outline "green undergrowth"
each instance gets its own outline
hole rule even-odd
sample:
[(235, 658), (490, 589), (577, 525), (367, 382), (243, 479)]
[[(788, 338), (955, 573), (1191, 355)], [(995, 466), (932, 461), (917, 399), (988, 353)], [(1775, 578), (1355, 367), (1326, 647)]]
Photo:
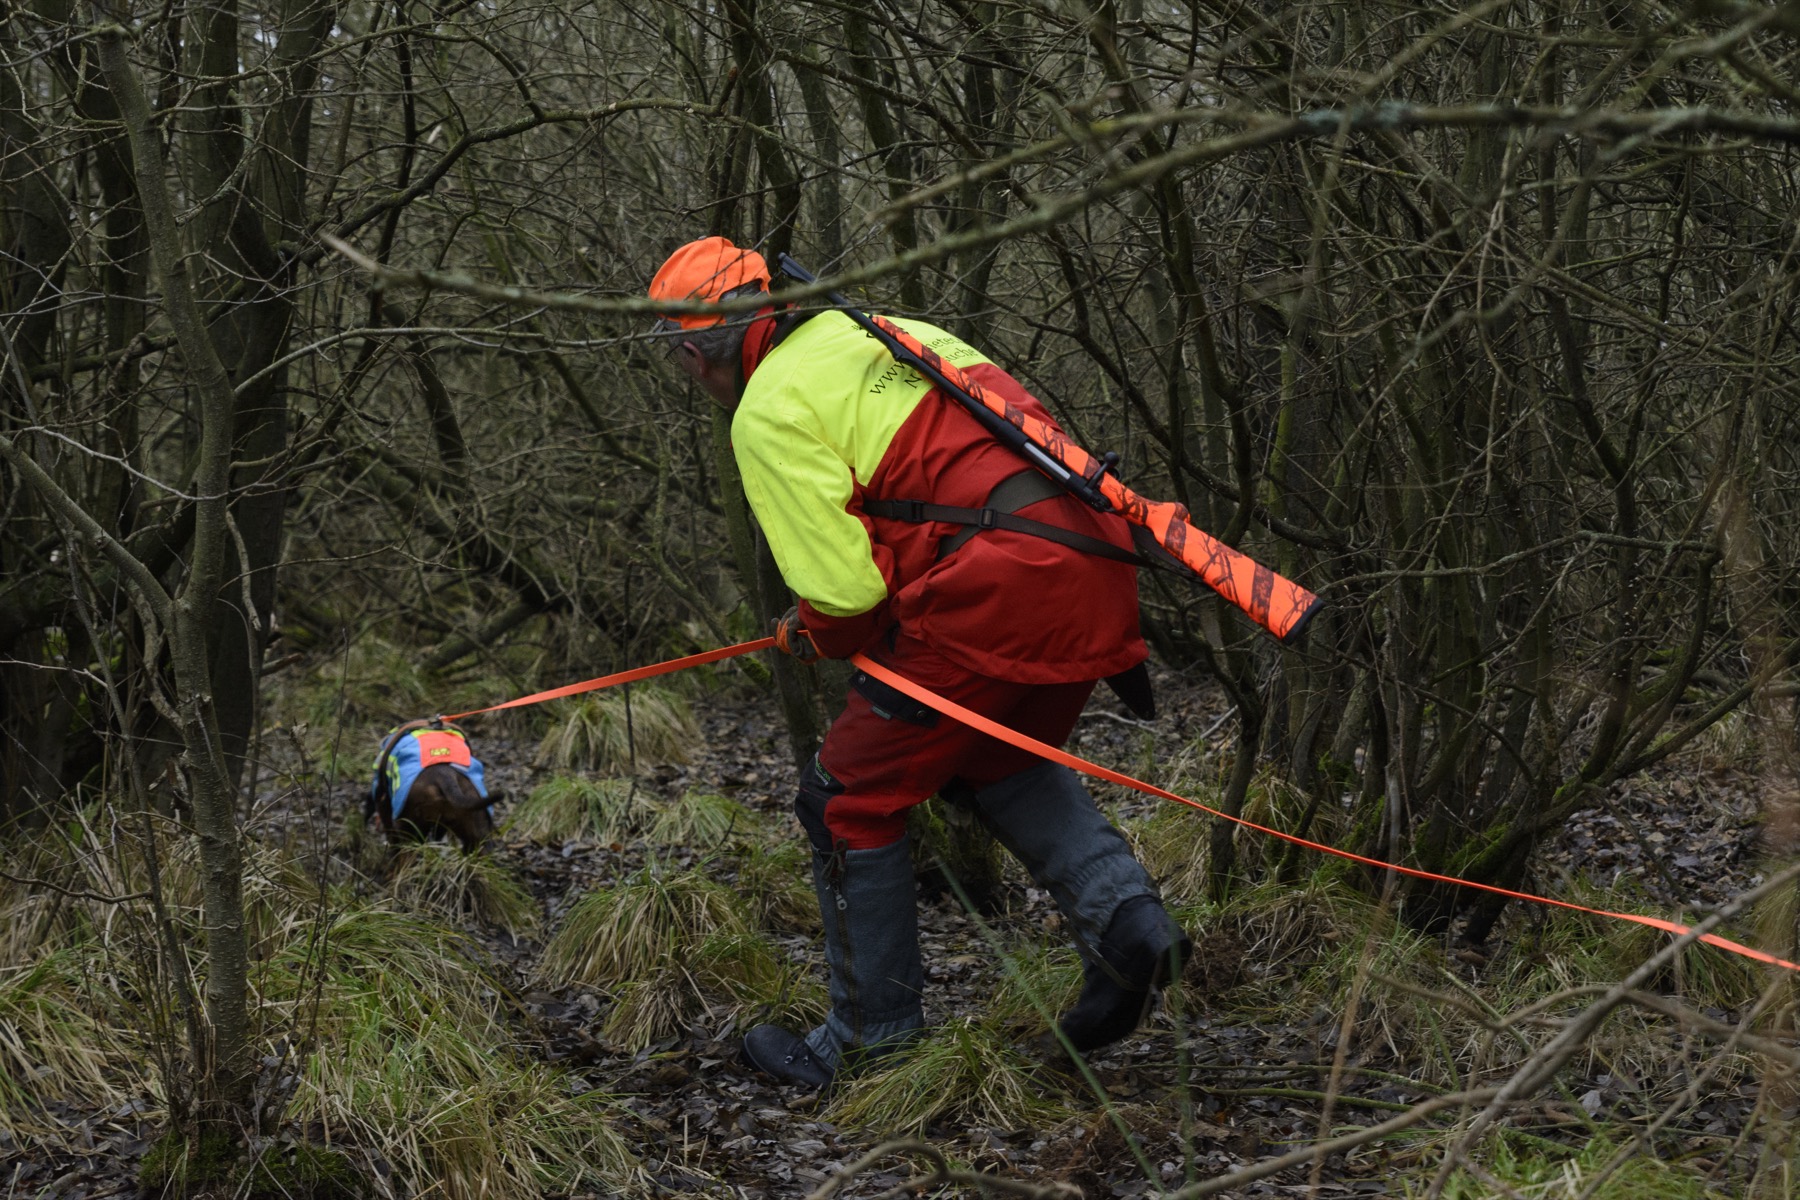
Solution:
[(584, 769), (611, 772), (635, 771), (654, 764), (686, 762), (690, 748), (698, 738), (698, 728), (687, 703), (675, 691), (646, 684), (591, 693), (547, 706), (549, 726), (537, 750), (537, 764), (563, 770)]
[(378, 1194), (378, 1190), (344, 1153), (302, 1142), (268, 1145), (249, 1164), (239, 1190), (249, 1200), (361, 1200)]
[(542, 922), (538, 904), (504, 862), (487, 852), (465, 853), (451, 842), (427, 842), (408, 844), (397, 851), (390, 869), (388, 891), (397, 906), (452, 920), (471, 919), (499, 929), (516, 939), (534, 933)]
[[(619, 1129), (626, 1116), (615, 1100), (522, 1053), (505, 988), (488, 972), (478, 946), (420, 903), (430, 892), (459, 915), (495, 901), (493, 860), (432, 846), (410, 847), (398, 867), (405, 904), (388, 888), (322, 887), (286, 852), (246, 838), (244, 898), (259, 1056), (270, 1080), (289, 1078), (282, 1127), (326, 1131), (327, 1146), (355, 1146), (354, 1166), (384, 1160), (391, 1174), (364, 1193), (535, 1200), (548, 1192), (641, 1193), (644, 1177)], [(40, 864), (46, 876), (84, 895), (11, 887), (0, 898), (5, 914), (34, 914), (37, 941), (15, 940), (0, 971), (0, 1126), (25, 1144), (61, 1136), (39, 1120), (39, 1104), (61, 1100), (103, 1112), (138, 1103), (154, 1121), (167, 1101), (158, 1056), (182, 1057), (177, 1021), (145, 998), (171, 995), (163, 957), (145, 935), (148, 907), (102, 904), (91, 896), (131, 894), (146, 887), (143, 847), (129, 842), (129, 824), (106, 850)], [(340, 1176), (343, 1164), (279, 1142), (286, 1150), (259, 1165), (237, 1154), (229, 1167), (229, 1195), (357, 1195), (357, 1189), (312, 1176), (324, 1169)], [(167, 913), (180, 930), (199, 929), (199, 873), (187, 838), (159, 838), (155, 848)], [(150, 1194), (192, 1184), (221, 1164), (175, 1137), (149, 1156)], [(80, 919), (41, 919), (47, 896), (58, 896)], [(196, 976), (203, 978), (204, 959), (195, 933), (183, 939)]]
[[(1601, 1134), (1577, 1149), (1527, 1135), (1505, 1131), (1489, 1143), (1475, 1158), (1487, 1180), (1463, 1170), (1452, 1175), (1441, 1195), (1444, 1200), (1586, 1200), (1726, 1200), (1737, 1193), (1711, 1186), (1695, 1168), (1644, 1153), (1639, 1146)], [(1415, 1200), (1426, 1196), (1431, 1175), (1403, 1181), (1403, 1196)], [(1621, 1145), (1630, 1147), (1621, 1155)]]
[(1080, 958), (1072, 946), (1030, 943), (1007, 952), (998, 983), (986, 1007), (987, 1015), (1002, 1028), (1019, 1031), (1040, 1032), (1047, 1030), (1051, 1021), (1072, 1006), (1081, 989), (1083, 976)]
[[(1139, 858), (1171, 904), (1197, 904), (1208, 895), (1209, 848), (1215, 819), (1189, 805), (1165, 802), (1147, 816), (1120, 826)], [(1331, 844), (1343, 835), (1342, 813), (1322, 806), (1308, 818), (1309, 798), (1286, 782), (1266, 771), (1259, 773), (1247, 791), (1241, 815), (1247, 821), (1292, 833), (1304, 829), (1306, 838)], [(1241, 873), (1253, 876), (1265, 873), (1287, 853), (1286, 847), (1263, 834), (1240, 827), (1234, 831), (1236, 866)], [(1178, 779), (1169, 789), (1207, 806), (1218, 807), (1222, 802), (1222, 785), (1217, 782)]]
[(191, 1191), (223, 1190), (231, 1186), (240, 1167), (241, 1149), (231, 1137), (222, 1131), (211, 1131), (193, 1139), (173, 1130), (152, 1143), (139, 1162), (138, 1183), (146, 1196), (183, 1196)]
[(959, 1019), (939, 1027), (909, 1049), (871, 1065), (837, 1090), (827, 1110), (828, 1119), (888, 1137), (923, 1134), (931, 1127), (1016, 1129), (1022, 1126), (1048, 1124), (1068, 1115), (1066, 1103), (1052, 1097), (1057, 1090), (1044, 1069), (1012, 1046), (1009, 1039), (987, 1023)]
[(658, 814), (654, 795), (630, 779), (616, 778), (593, 779), (573, 776), (557, 776), (543, 782), (514, 807), (505, 824), (506, 832), (552, 847), (576, 840), (609, 844), (629, 841), (648, 827)]
[[(1518, 931), (1513, 952), (1503, 961), (1497, 982), (1509, 983), (1533, 975), (1543, 975), (1566, 986), (1622, 979), (1670, 942), (1670, 934), (1651, 927), (1584, 912), (1533, 907), (1515, 912)], [(1753, 1003), (1768, 982), (1764, 968), (1744, 957), (1696, 942), (1683, 949), (1649, 984), (1651, 990), (1664, 990), (1685, 998), (1690, 1005), (1731, 1010)], [(1558, 898), (1604, 911), (1627, 912), (1692, 924), (1701, 919), (1696, 914), (1661, 911), (1654, 902), (1629, 886), (1603, 891), (1576, 879), (1565, 879), (1554, 891)], [(1754, 942), (1754, 935), (1723, 929), (1720, 934)]]
[(654, 845), (668, 847), (689, 847), (705, 852), (716, 851), (732, 840), (756, 840), (763, 834), (761, 819), (736, 800), (713, 793), (689, 792), (678, 800), (661, 807), (648, 829), (647, 838)]
[[(1428, 1086), (1456, 1087), (1473, 1075), (1510, 1071), (1528, 1051), (1525, 1034), (1496, 1027), (1504, 1016), (1541, 1005), (1544, 1020), (1567, 1016), (1592, 1002), (1594, 989), (1618, 982), (1666, 944), (1670, 935), (1648, 928), (1564, 909), (1518, 908), (1488, 961), (1455, 957), (1441, 939), (1429, 939), (1344, 881), (1342, 868), (1330, 863), (1294, 883), (1266, 882), (1237, 890), (1224, 903), (1177, 906), (1172, 911), (1195, 938), (1196, 952), (1185, 976), (1193, 1002), (1225, 1020), (1340, 1021), (1354, 988), (1360, 988), (1353, 1048), (1360, 1060), (1403, 1071)], [(1570, 1067), (1655, 1080), (1665, 1075), (1672, 1023), (1647, 1009), (1625, 1004), (1616, 1012)], [(1766, 983), (1752, 965), (1709, 947), (1693, 946), (1649, 985), (1693, 1009), (1741, 1009), (1752, 1002)], [(1572, 899), (1615, 910), (1636, 905), (1617, 894), (1578, 893)], [(1719, 1078), (1732, 1079), (1751, 1067), (1741, 1056)], [(1215, 986), (1196, 986), (1209, 977), (1222, 981)]]
[(384, 832), (375, 820), (365, 816), (360, 809), (353, 808), (345, 812), (335, 848), (355, 874), (371, 879), (381, 878), (387, 870), (391, 859), (392, 851)]
[[(306, 752), (309, 767), (337, 780), (367, 778), (384, 733), (405, 721), (485, 707), (521, 694), (523, 680), (536, 678), (534, 665), (523, 647), (503, 651), (476, 668), (433, 673), (424, 668), (432, 650), (374, 634), (365, 634), (335, 654), (320, 653), (271, 678), (267, 709), (272, 725), (289, 730)], [(469, 731), (478, 757), (483, 735), (527, 733), (536, 718), (523, 709), (483, 716)]]
[(1023, 883), (1024, 876), (1015, 859), (989, 834), (972, 808), (954, 804), (935, 796), (907, 811), (906, 822), (915, 870), (922, 874), (938, 872), (948, 887), (959, 890), (980, 912), (998, 909), (1002, 890), (1009, 877)]
[(503, 1011), (504, 995), (480, 965), (474, 946), (461, 935), (429, 918), (375, 906), (340, 912), (318, 936), (294, 941), (272, 961), (261, 985), (267, 1001), (292, 1013), (292, 1028), (315, 1031), (316, 1042), (289, 1111), (294, 1120), (320, 1123), (354, 1144), (377, 1148), (414, 1191), (433, 1183), (449, 1196), (537, 1197), (547, 1188), (566, 1189), (585, 1183), (623, 1189), (639, 1178), (635, 1159), (615, 1127), (621, 1113), (611, 1097), (574, 1088), (567, 1076), (517, 1054)]
[(713, 793), (691, 792), (672, 803), (661, 800), (654, 791), (626, 778), (590, 778), (563, 774), (541, 783), (516, 806), (506, 822), (506, 832), (552, 847), (574, 840), (611, 844), (643, 839), (653, 846), (717, 850), (732, 842), (758, 842), (767, 836), (762, 820), (737, 801)]
[(195, 1139), (172, 1131), (152, 1143), (139, 1162), (138, 1184), (146, 1199), (192, 1195), (229, 1195), (249, 1200), (359, 1200), (377, 1195), (380, 1190), (343, 1152), (302, 1142), (269, 1143), (249, 1157), (235, 1140), (222, 1132), (203, 1133)]

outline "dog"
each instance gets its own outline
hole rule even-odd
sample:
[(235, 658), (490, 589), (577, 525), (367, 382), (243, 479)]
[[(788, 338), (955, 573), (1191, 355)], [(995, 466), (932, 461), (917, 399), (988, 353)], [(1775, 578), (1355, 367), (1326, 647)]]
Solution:
[(437, 721), (414, 721), (392, 729), (384, 739), (374, 765), (374, 776), (364, 805), (364, 817), (376, 816), (391, 845), (405, 837), (456, 836), (465, 852), (474, 852), (495, 828), (491, 805), (499, 796), (486, 787), (482, 762), (472, 755), (466, 736), (460, 729)]

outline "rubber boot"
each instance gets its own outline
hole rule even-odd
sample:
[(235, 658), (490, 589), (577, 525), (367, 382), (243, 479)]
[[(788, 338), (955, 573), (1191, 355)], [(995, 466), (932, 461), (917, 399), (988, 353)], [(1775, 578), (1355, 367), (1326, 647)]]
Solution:
[(810, 1032), (805, 1041), (814, 1054), (835, 1071), (849, 1062), (851, 1066), (911, 1044), (924, 1026), (922, 1003), (923, 971), (919, 948), (915, 885), (908, 839), (903, 836), (890, 846), (863, 850), (838, 849), (829, 855), (814, 854), (813, 875), (824, 924), (832, 1008), (824, 1023)]
[(840, 848), (829, 854), (814, 852), (813, 875), (824, 925), (831, 1008), (825, 1022), (800, 1039), (774, 1026), (759, 1026), (744, 1037), (743, 1053), (755, 1068), (792, 1082), (821, 1086), (840, 1072), (910, 1044), (924, 1026), (922, 1003), (923, 973), (919, 949), (915, 890), (909, 844), (904, 837), (890, 846), (866, 850)]
[(1102, 814), (1074, 772), (1058, 764), (1044, 762), (973, 793), (973, 803), (989, 828), (1053, 897), (1072, 928), (1083, 954), (1084, 986), (1076, 1005), (1057, 1022), (1077, 1050), (1086, 1051), (1119, 1039), (1133, 1031), (1146, 1015), (1153, 990), (1176, 976), (1173, 959), (1186, 957), (1192, 944), (1166, 913), (1146, 871), (1136, 860), (1124, 838)]
[(1148, 1013), (1153, 992), (1178, 977), (1192, 950), (1192, 940), (1176, 925), (1155, 896), (1138, 896), (1123, 904), (1113, 918), (1095, 956), (1084, 960), (1084, 985), (1075, 1005), (1057, 1021), (1060, 1029), (1074, 1049), (1083, 1053), (1116, 1041), (1132, 1033)]

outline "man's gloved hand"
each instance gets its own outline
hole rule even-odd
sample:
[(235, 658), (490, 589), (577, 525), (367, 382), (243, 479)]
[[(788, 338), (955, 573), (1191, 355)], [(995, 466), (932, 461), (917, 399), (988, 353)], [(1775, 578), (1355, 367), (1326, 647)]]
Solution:
[(810, 664), (820, 660), (821, 654), (802, 622), (797, 606), (791, 608), (774, 622), (773, 634), (777, 648), (804, 663)]

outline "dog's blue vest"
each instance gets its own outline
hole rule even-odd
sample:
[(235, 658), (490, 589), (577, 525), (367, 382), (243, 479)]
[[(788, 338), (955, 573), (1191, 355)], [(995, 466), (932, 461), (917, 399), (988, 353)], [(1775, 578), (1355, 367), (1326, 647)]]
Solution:
[(383, 740), (384, 751), (379, 753), (374, 766), (375, 774), (370, 790), (371, 797), (378, 802), (382, 799), (384, 785), (389, 799), (392, 818), (398, 820), (413, 782), (426, 767), (443, 764), (455, 767), (470, 779), (483, 799), (488, 799), (482, 762), (473, 757), (462, 731), (449, 727), (436, 729), (427, 727), (409, 730), (395, 738), (394, 729)]

